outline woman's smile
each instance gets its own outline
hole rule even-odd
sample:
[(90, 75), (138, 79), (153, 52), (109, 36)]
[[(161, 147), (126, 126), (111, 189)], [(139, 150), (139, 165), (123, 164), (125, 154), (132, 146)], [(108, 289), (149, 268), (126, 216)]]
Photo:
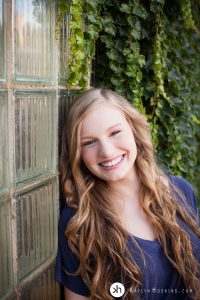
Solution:
[(113, 170), (119, 167), (119, 165), (120, 167), (122, 163), (126, 154), (122, 154), (124, 155), (121, 155), (115, 158), (116, 159), (109, 160), (99, 163), (100, 166), (104, 168), (104, 169), (108, 171)]

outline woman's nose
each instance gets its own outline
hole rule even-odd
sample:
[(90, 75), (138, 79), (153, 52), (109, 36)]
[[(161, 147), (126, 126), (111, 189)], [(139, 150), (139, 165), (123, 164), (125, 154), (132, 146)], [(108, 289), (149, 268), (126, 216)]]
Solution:
[(113, 158), (114, 152), (114, 146), (112, 142), (107, 139), (105, 140), (100, 141), (99, 146), (99, 156), (102, 158)]

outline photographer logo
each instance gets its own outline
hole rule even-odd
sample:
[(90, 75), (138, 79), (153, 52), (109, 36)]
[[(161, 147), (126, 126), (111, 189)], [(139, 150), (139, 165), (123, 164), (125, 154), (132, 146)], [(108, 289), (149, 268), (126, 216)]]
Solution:
[(117, 282), (113, 283), (110, 287), (110, 293), (114, 298), (118, 298), (122, 296), (123, 296), (124, 292), (125, 294), (125, 289), (123, 285), (124, 284), (118, 283), (120, 282)]

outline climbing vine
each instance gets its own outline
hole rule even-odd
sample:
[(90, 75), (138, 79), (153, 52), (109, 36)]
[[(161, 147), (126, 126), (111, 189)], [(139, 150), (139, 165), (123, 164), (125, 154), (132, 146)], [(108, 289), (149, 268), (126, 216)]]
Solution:
[[(107, 87), (115, 90), (126, 97), (133, 105), (146, 114), (151, 126), (153, 141), (158, 160), (166, 171), (185, 177), (191, 181), (196, 187), (200, 186), (200, 102), (200, 68), (199, 64), (200, 42), (200, 4), (198, 0), (171, 1), (167, 0), (150, 0), (146, 1), (132, 0), (127, 1), (115, 0), (110, 1), (102, 0), (60, 0), (58, 10), (58, 25), (66, 13), (70, 13), (71, 17), (70, 24), (70, 37), (68, 41), (70, 56), (66, 66), (67, 72), (67, 88), (72, 90), (75, 86), (84, 89), (89, 85)], [(92, 73), (92, 82), (90, 77)]]
[[(90, 83), (91, 67), (91, 61), (94, 56), (95, 52), (95, 43), (98, 37), (101, 24), (99, 20), (98, 7), (98, 2), (90, 0), (71, 0), (67, 1), (63, 0), (60, 0), (58, 10), (58, 26), (66, 14), (70, 14), (70, 37), (67, 41), (70, 53), (66, 68), (67, 68), (67, 72), (66, 85), (69, 90), (78, 85), (81, 89), (85, 89)], [(57, 35), (59, 38), (59, 29), (57, 25)]]

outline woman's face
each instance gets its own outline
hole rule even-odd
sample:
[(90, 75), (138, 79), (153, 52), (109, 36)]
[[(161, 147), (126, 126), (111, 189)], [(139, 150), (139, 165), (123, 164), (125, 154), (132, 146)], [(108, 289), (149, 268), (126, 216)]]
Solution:
[(83, 120), (81, 126), (81, 156), (84, 163), (90, 172), (107, 182), (113, 182), (122, 180), (134, 176), (135, 172), (134, 165), (137, 154), (137, 149), (132, 129), (121, 111), (111, 104), (107, 103), (103, 103), (87, 114)]

